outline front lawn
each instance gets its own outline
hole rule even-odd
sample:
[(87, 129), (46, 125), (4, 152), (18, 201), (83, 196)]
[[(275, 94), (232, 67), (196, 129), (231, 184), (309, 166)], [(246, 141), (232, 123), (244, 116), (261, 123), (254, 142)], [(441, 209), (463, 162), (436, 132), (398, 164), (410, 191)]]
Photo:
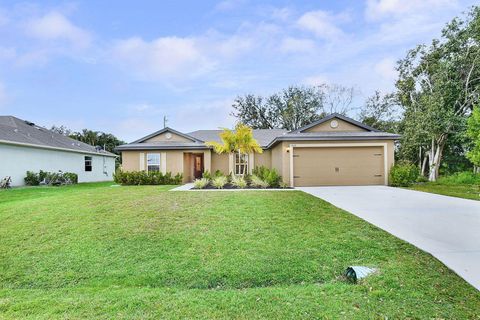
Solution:
[[(109, 182), (56, 188), (45, 187), (0, 191), (0, 318), (42, 319), (61, 318), (150, 319), (169, 318), (325, 318), (330, 319), (417, 318), (477, 319), (480, 308), (480, 293), (428, 254), (323, 201), (298, 191), (192, 192), (166, 192), (170, 187), (153, 186), (111, 187)], [(355, 285), (345, 282), (340, 275), (348, 265), (364, 265), (378, 267), (380, 272)]]
[(434, 193), (449, 196), (462, 198), (476, 200), (480, 200), (480, 185), (476, 184), (453, 184), (435, 183), (430, 182), (426, 183), (422, 183), (413, 185), (410, 189), (426, 192)]

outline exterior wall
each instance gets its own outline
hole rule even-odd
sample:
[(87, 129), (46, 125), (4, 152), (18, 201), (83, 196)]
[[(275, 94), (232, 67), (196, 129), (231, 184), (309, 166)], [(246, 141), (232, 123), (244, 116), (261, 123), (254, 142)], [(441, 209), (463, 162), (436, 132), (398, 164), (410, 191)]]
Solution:
[(271, 168), (272, 164), (272, 154), (271, 150), (263, 150), (263, 153), (259, 154), (260, 153), (255, 153), (254, 156), (254, 168), (257, 167), (264, 166), (268, 168)]
[(161, 160), (160, 167), (162, 172), (170, 172), (174, 175), (181, 173), (184, 177), (184, 182), (191, 181), (193, 174), (191, 168), (193, 168), (193, 160), (190, 154), (195, 153), (199, 154), (204, 153), (204, 170), (211, 171), (211, 150), (136, 150), (134, 151), (122, 151), (122, 169), (126, 171), (136, 171), (147, 170), (147, 153), (159, 153)]
[(212, 152), (211, 161), (212, 159), (211, 167), (211, 171), (213, 174), (216, 170), (220, 170), (225, 175), (229, 174), (229, 155), (227, 154), (218, 154), (214, 152)]
[(167, 141), (189, 142), (191, 142), (191, 140), (171, 132), (168, 132), (169, 133), (171, 134), (171, 138), (169, 139), (167, 139), (166, 135), (167, 135), (167, 131), (156, 136), (150, 138), (144, 141), (146, 143), (150, 142)]
[[(30, 147), (0, 144), (0, 157), (1, 161), (0, 170), (0, 180), (7, 176), (12, 176), (12, 186), (19, 186), (24, 185), (24, 179), (27, 171), (39, 172), (40, 170), (52, 172), (56, 172), (60, 170), (66, 172), (72, 172), (78, 174), (78, 182), (112, 181), (115, 168), (115, 158), (107, 156), (88, 154), (84, 154), (75, 152), (61, 151)], [(87, 173), (84, 169), (85, 167), (84, 156), (92, 156), (92, 171)]]
[[(387, 178), (391, 167), (394, 163), (394, 140), (355, 140), (353, 141), (289, 141), (285, 141), (281, 143), (282, 147), (282, 162), (283, 166), (282, 171), (283, 181), (290, 184), (290, 157), (288, 152), (286, 152), (287, 148), (292, 144), (344, 144), (367, 143), (387, 143)], [(272, 152), (272, 165), (273, 163), (273, 150)], [(277, 148), (280, 144), (274, 147)], [(354, 157), (354, 152), (351, 156)]]
[(284, 180), (285, 179), (283, 171), (283, 155), (282, 151), (283, 145), (284, 144), (280, 143), (271, 149), (271, 168), (272, 168), (276, 169), (282, 176)]
[(330, 120), (312, 127), (304, 131), (305, 132), (335, 131), (344, 132), (349, 132), (368, 131), (343, 120), (337, 118), (333, 118), (338, 122), (338, 127), (333, 129), (330, 125), (330, 123), (333, 119)]

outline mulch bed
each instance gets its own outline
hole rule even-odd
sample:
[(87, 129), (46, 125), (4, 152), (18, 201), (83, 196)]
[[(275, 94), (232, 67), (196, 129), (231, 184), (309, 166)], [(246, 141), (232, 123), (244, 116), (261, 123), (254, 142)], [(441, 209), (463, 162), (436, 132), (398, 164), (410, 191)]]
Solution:
[[(244, 190), (248, 189), (257, 190), (276, 189), (276, 190), (280, 189), (281, 190), (290, 189), (294, 189), (290, 187), (285, 188), (273, 187), (261, 188), (250, 186), (248, 186), (244, 188), (239, 188), (229, 183), (225, 184), (222, 189), (233, 189)], [(210, 184), (208, 184), (205, 188), (199, 189), (192, 188), (192, 190), (222, 190), (220, 189), (219, 189)]]

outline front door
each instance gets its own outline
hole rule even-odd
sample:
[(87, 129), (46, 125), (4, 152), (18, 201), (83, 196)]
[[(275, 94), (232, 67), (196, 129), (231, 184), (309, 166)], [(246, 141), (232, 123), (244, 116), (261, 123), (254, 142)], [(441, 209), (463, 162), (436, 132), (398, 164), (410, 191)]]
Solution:
[(204, 170), (203, 158), (203, 154), (195, 154), (194, 157), (194, 175), (195, 179), (197, 179), (201, 178)]

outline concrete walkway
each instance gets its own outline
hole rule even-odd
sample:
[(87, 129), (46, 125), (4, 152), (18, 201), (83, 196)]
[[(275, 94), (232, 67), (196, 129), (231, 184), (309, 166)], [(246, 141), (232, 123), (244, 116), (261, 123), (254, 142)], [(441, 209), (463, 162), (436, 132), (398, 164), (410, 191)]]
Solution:
[(357, 186), (353, 187), (302, 187), (298, 189), (325, 200), (371, 223), (433, 255), (475, 287), (480, 290), (480, 201), (469, 200), (415, 191), (383, 186)]

